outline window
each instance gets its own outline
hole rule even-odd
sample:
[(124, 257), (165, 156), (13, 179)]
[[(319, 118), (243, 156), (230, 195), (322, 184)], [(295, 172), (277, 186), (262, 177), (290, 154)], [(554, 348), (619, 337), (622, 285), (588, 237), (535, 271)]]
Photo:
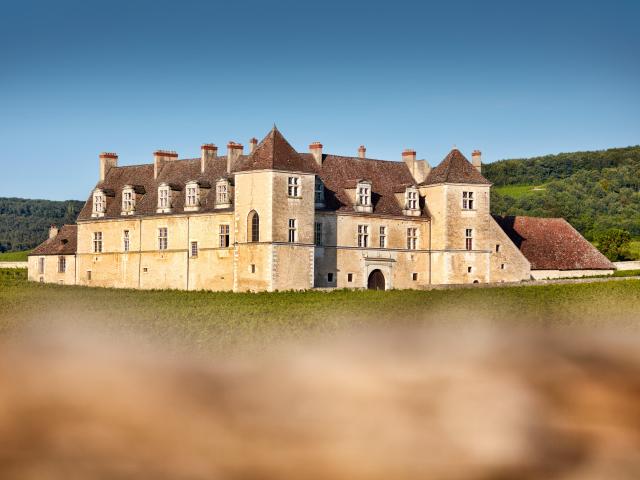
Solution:
[(314, 231), (315, 243), (316, 246), (321, 246), (323, 243), (323, 224), (320, 222), (316, 222)]
[(123, 248), (124, 252), (128, 252), (130, 249), (130, 241), (129, 230), (124, 230), (123, 235)]
[(317, 176), (315, 179), (315, 202), (316, 206), (324, 206), (325, 199), (324, 190), (324, 186), (321, 179)]
[(133, 188), (129, 187), (125, 187), (123, 191), (122, 198), (122, 213), (125, 214), (132, 213), (135, 209), (135, 200)]
[(472, 272), (472, 267), (470, 266), (467, 267), (467, 272), (470, 273)]
[(357, 230), (358, 233), (357, 236), (358, 247), (368, 248), (368, 236), (369, 238), (368, 229), (368, 225), (358, 225)]
[(334, 278), (334, 274), (330, 272), (330, 273), (327, 274), (327, 281), (329, 282), (333, 282)]
[(40, 257), (38, 260), (38, 273), (40, 274), (44, 274), (45, 268), (45, 259), (44, 257)]
[(463, 191), (462, 204), (462, 208), (468, 210), (473, 210), (474, 208), (474, 192)]
[(406, 190), (406, 208), (410, 210), (417, 210), (419, 205), (418, 200), (418, 192), (414, 189), (411, 188)]
[(353, 275), (352, 273), (348, 273), (347, 276), (347, 280), (348, 282), (352, 282), (353, 280)]
[(225, 205), (229, 203), (229, 191), (228, 184), (226, 180), (219, 180), (216, 186), (216, 204), (221, 205)]
[(186, 202), (185, 207), (197, 207), (199, 204), (198, 200), (199, 194), (199, 188), (197, 184), (193, 182), (189, 182), (186, 187)]
[(66, 271), (66, 257), (64, 256), (59, 256), (58, 259), (58, 273), (65, 273)]
[(385, 226), (380, 226), (379, 229), (379, 247), (382, 248), (386, 248), (386, 243), (387, 227)]
[(471, 251), (473, 248), (473, 230), (471, 229), (466, 229), (465, 232), (465, 246), (466, 250)]
[(198, 255), (198, 242), (196, 241), (192, 241), (191, 244), (191, 257), (197, 257)]
[(92, 272), (91, 270), (87, 270), (86, 272), (87, 276), (87, 280), (90, 281), (92, 280)]
[(229, 232), (230, 228), (229, 225), (223, 224), (219, 226), (219, 245), (221, 248), (225, 248), (229, 247), (230, 241)]
[(357, 204), (363, 206), (367, 206), (371, 205), (371, 185), (362, 183), (358, 185), (357, 192)]
[(255, 264), (251, 264), (250, 266), (250, 270), (253, 275), (256, 271), (256, 267)]
[(292, 243), (296, 242), (297, 232), (297, 223), (296, 219), (289, 219), (288, 222), (288, 242)]
[(168, 232), (166, 227), (163, 227), (158, 229), (158, 246), (159, 250), (167, 250), (168, 246)]
[(501, 270), (504, 270), (505, 268), (505, 264), (503, 264), (505, 263), (501, 264)]
[(288, 177), (288, 196), (291, 197), (299, 197), (300, 189), (300, 177)]
[(104, 192), (101, 190), (95, 190), (93, 198), (93, 212), (94, 216), (101, 216), (105, 214), (106, 208), (106, 202)]
[(170, 202), (170, 189), (168, 185), (161, 185), (158, 190), (158, 209), (168, 209), (171, 207)]
[(102, 232), (94, 232), (93, 235), (93, 252), (96, 253), (101, 253), (103, 250), (103, 239)]
[(253, 242), (259, 242), (259, 214), (255, 211), (251, 211), (248, 216), (248, 241)]
[(417, 249), (418, 243), (418, 233), (417, 228), (413, 227), (409, 227), (411, 228), (407, 228), (407, 249), (409, 249), (413, 250)]
[(418, 279), (418, 273), (414, 272), (413, 274), (412, 272), (412, 279), (413, 281), (417, 281)]
[(496, 244), (495, 249), (496, 253), (500, 252), (500, 244)]

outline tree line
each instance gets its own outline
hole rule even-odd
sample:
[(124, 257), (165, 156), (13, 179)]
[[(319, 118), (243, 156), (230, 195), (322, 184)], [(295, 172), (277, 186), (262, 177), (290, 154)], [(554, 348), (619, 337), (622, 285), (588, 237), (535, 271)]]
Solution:
[(48, 229), (51, 224), (61, 226), (61, 224), (74, 224), (84, 202), (71, 200), (67, 201), (56, 201), (15, 198), (0, 198), (0, 252), (11, 251), (18, 251), (32, 249), (46, 239), (48, 235)]

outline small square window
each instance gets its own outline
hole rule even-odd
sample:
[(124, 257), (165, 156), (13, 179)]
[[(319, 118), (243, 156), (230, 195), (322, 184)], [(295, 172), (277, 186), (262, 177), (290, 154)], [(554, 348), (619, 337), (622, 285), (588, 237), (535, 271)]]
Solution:
[(467, 272), (470, 273), (472, 272), (472, 267), (470, 266), (467, 267)]
[(90, 281), (92, 278), (92, 272), (93, 271), (89, 270), (86, 272), (87, 276), (87, 280)]
[(144, 267), (143, 270), (144, 273), (147, 273), (148, 272), (148, 268), (146, 267)]
[(334, 276), (334, 274), (332, 273), (328, 273), (327, 276), (327, 281), (329, 282), (333, 282)]
[(501, 264), (501, 269), (504, 270), (505, 268), (505, 264)]
[(347, 277), (347, 281), (350, 282), (354, 281), (353, 280), (353, 275), (352, 273), (348, 273)]
[(417, 281), (418, 279), (418, 273), (414, 272), (413, 274), (412, 272), (412, 279), (413, 281)]
[(250, 266), (250, 270), (252, 274), (256, 272), (256, 268), (255, 264), (251, 264)]
[(495, 249), (496, 252), (500, 252), (500, 244), (496, 244)]

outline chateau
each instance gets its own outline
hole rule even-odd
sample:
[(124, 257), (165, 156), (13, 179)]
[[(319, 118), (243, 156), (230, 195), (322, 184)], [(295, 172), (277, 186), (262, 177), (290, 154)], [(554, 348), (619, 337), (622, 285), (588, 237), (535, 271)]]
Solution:
[(78, 217), (77, 224), (51, 228), (49, 238), (29, 256), (29, 279), (35, 281), (119, 288), (243, 291), (300, 290), (314, 288), (356, 288), (395, 289), (422, 288), (436, 284), (510, 282), (558, 276), (579, 276), (612, 271), (614, 266), (562, 219), (494, 218), (490, 213), (490, 182), (482, 176), (481, 153), (474, 150), (471, 163), (455, 148), (433, 169), (412, 150), (403, 150), (401, 162), (368, 159), (363, 145), (355, 157), (326, 154), (320, 142), (310, 143), (308, 152), (298, 153), (275, 127), (260, 143), (252, 138), (246, 155), (242, 144), (228, 142), (226, 156), (219, 156), (215, 144), (202, 145), (200, 158), (180, 159), (174, 151), (157, 150), (151, 164), (118, 167), (118, 155), (104, 152), (99, 156), (99, 180)]

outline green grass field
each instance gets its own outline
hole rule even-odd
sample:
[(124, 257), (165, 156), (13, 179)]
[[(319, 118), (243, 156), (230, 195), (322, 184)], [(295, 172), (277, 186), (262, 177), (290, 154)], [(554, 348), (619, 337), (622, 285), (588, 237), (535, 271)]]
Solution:
[(56, 329), (70, 324), (80, 328), (125, 331), (132, 335), (143, 334), (147, 337), (191, 349), (226, 348), (247, 341), (268, 344), (278, 339), (299, 337), (312, 333), (332, 333), (352, 327), (398, 325), (418, 323), (464, 325), (478, 322), (501, 326), (535, 325), (547, 327), (572, 325), (640, 327), (640, 280), (624, 280), (600, 283), (494, 288), (478, 288), (424, 291), (324, 291), (239, 294), (204, 292), (123, 290), (30, 283), (26, 281), (26, 270), (0, 270), (0, 335), (5, 336), (35, 325)]
[(27, 258), (31, 250), (25, 250), (27, 251), (10, 252), (6, 252), (0, 253), (0, 262), (8, 262), (27, 261)]
[(506, 185), (502, 186), (494, 186), (493, 189), (498, 193), (505, 196), (509, 196), (513, 198), (520, 198), (529, 195), (540, 194), (544, 193), (544, 185)]

